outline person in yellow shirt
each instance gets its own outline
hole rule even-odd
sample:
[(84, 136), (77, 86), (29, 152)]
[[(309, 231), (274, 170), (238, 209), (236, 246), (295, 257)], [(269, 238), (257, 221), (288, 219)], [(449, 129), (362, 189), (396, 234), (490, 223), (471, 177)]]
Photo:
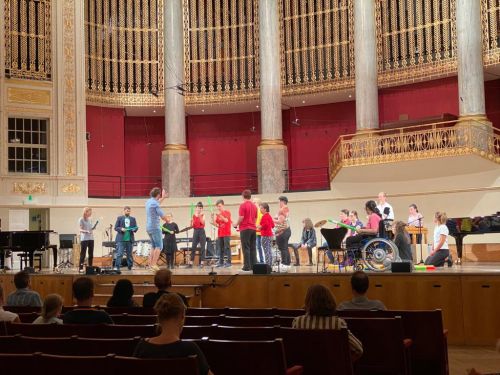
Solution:
[[(256, 247), (258, 256), (258, 260), (260, 263), (264, 263), (265, 261), (263, 252), (262, 243), (261, 231), (258, 229), (256, 231)], [(257, 208), (257, 214), (256, 225), (257, 229), (260, 225), (260, 223), (263, 215), (260, 210), (259, 206), (261, 202), (262, 201), (258, 198), (254, 198), (253, 201)]]

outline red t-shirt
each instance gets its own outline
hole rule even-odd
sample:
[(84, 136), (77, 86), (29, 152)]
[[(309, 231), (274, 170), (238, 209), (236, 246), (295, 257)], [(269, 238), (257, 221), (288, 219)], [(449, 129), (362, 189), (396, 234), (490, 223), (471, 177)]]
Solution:
[(193, 215), (192, 222), (193, 220), (193, 228), (196, 229), (200, 229), (205, 227), (205, 224), (201, 222), (200, 216)]
[(243, 218), (239, 226), (240, 231), (245, 230), (251, 229), (256, 230), (257, 207), (250, 200), (246, 200), (239, 206), (239, 216), (242, 216)]
[(376, 229), (378, 234), (379, 224), (379, 222), (382, 220), (381, 217), (374, 213), (373, 213), (369, 215), (367, 225), (366, 223), (365, 229)]
[(260, 223), (261, 227), (261, 236), (267, 236), (265, 237), (273, 236), (272, 227), (273, 229), (275, 225), (273, 220), (270, 214), (268, 213), (267, 213), (263, 215)]
[[(225, 210), (220, 213), (217, 214), (216, 219), (215, 221), (218, 226), (218, 237), (226, 237), (231, 236), (231, 213)], [(223, 221), (220, 217), (221, 216), (229, 220), (227, 222)]]

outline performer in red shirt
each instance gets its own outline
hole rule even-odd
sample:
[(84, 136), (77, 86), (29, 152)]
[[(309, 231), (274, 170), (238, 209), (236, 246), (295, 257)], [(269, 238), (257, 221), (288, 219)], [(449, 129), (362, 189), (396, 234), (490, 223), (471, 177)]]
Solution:
[[(212, 222), (218, 229), (218, 235), (216, 247), (219, 249), (219, 259), (217, 267), (231, 267), (231, 252), (230, 248), (231, 226), (231, 213), (224, 209), (224, 201), (221, 199), (216, 202), (216, 207), (218, 212), (213, 214)], [(224, 263), (224, 258), (227, 260)]]
[(251, 271), (255, 263), (257, 263), (256, 254), (256, 229), (257, 207), (252, 203), (250, 190), (243, 190), (242, 195), (244, 200), (239, 209), (239, 216), (237, 222), (234, 224), (236, 229), (239, 225), (241, 243), (243, 251), (244, 264), (243, 271)]
[(203, 212), (203, 206), (202, 202), (198, 202), (195, 208), (195, 211), (191, 221), (191, 225), (193, 228), (193, 235), (191, 251), (190, 263), (187, 267), (192, 269), (196, 251), (198, 244), (200, 245), (200, 262), (199, 267), (202, 268), (204, 263), (205, 255), (206, 238), (205, 227), (205, 215)]
[(264, 252), (265, 261), (268, 265), (272, 266), (272, 253), (271, 248), (273, 236), (274, 221), (269, 213), (269, 205), (266, 203), (260, 203), (260, 209), (262, 216), (260, 224), (257, 228), (261, 230), (261, 237), (262, 245)]

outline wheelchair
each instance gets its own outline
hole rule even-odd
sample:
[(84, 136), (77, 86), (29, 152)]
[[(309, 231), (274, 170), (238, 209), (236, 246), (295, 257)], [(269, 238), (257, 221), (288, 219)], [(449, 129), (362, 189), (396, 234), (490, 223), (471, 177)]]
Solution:
[(391, 221), (387, 220), (381, 220), (379, 226), (379, 234), (370, 238), (364, 238), (361, 242), (359, 247), (354, 247), (346, 249), (347, 256), (352, 260), (353, 269), (358, 270), (365, 270), (377, 272), (382, 272), (390, 270), (392, 262), (396, 262), (400, 261), (399, 252), (397, 246), (389, 237)]

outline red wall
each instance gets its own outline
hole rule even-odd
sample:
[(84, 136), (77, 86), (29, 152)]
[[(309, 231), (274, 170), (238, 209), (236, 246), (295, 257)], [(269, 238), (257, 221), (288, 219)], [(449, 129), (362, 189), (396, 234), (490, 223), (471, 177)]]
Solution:
[[(196, 194), (210, 195), (237, 192), (243, 187), (255, 185), (256, 159), (257, 146), (260, 142), (260, 112), (249, 113), (188, 116), (187, 121), (187, 139), (191, 160), (191, 173)], [(91, 135), (91, 140), (88, 144), (89, 160), (89, 175), (126, 176), (126, 195), (143, 195), (157, 181), (147, 176), (161, 176), (161, 151), (164, 145), (164, 117), (125, 117), (122, 109), (87, 106), (87, 130)], [(355, 101), (294, 108), (283, 111), (283, 136), (289, 152), (289, 168), (293, 170), (291, 189), (321, 188), (325, 183), (326, 169), (313, 169), (328, 166), (328, 152), (340, 134), (351, 134), (355, 132)], [(456, 77), (379, 90), (379, 115), (381, 123), (397, 121), (400, 115), (407, 115), (411, 120), (446, 113), (458, 114), (458, 86)], [(500, 129), (500, 80), (485, 82), (487, 117)], [(108, 181), (106, 186), (101, 180), (100, 184), (94, 183), (89, 187), (91, 194), (93, 190), (109, 190), (111, 195), (115, 194), (117, 187)], [(296, 117), (300, 126), (293, 124)]]
[(459, 111), (458, 104), (458, 85), (456, 76), (448, 78), (383, 89), (379, 90), (379, 122), (382, 124), (388, 122), (398, 121), (400, 115), (408, 115), (408, 119), (416, 119), (448, 113), (458, 115)]
[(86, 106), (86, 127), (87, 131), (90, 135), (90, 141), (87, 142), (88, 160), (89, 188), (89, 196), (119, 196), (120, 192), (120, 176), (125, 175), (124, 160), (124, 113), (123, 109), (90, 106)]
[(497, 129), (500, 129), (500, 79), (489, 81), (485, 82), (485, 97), (487, 117), (493, 124)]
[(218, 176), (203, 176), (195, 177), (193, 181), (195, 193), (208, 195), (213, 194), (235, 193), (240, 192), (246, 187), (256, 190), (256, 179), (249, 174), (255, 174), (257, 169), (256, 155), (261, 136), (260, 125), (260, 112), (249, 113), (189, 116), (187, 120), (187, 141), (190, 152), (191, 175), (222, 174)]
[(152, 187), (158, 184), (161, 179), (161, 153), (165, 143), (164, 117), (125, 117), (125, 166), (126, 186), (125, 188), (127, 196), (142, 196), (147, 195)]

